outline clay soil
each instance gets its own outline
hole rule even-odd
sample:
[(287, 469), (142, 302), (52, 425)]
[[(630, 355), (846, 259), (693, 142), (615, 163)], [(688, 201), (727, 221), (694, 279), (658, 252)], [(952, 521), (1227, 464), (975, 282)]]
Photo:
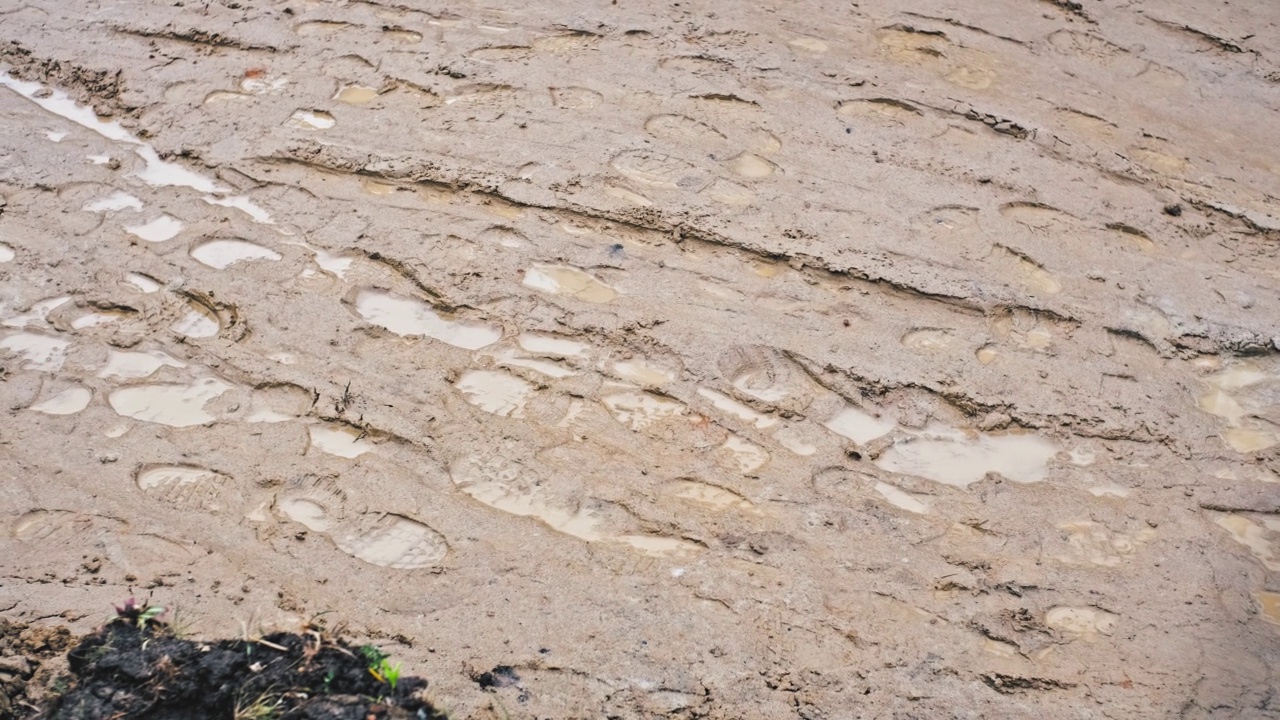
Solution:
[[(57, 642), (3, 641), (0, 676), (36, 704), (75, 690), (51, 684), (72, 635), (114, 639), (138, 652), (93, 683), (205, 646), (237, 659), (245, 638), (279, 638), (294, 663), (309, 618), (328, 617), (431, 683), (413, 697), (458, 718), (1280, 718), (1280, 5), (1273, 2), (1000, 0), (573, 2), (0, 0), (0, 617)], [(148, 593), (181, 617), (190, 646), (109, 627), (111, 605)], [(355, 684), (338, 694), (378, 698), (374, 688)]]

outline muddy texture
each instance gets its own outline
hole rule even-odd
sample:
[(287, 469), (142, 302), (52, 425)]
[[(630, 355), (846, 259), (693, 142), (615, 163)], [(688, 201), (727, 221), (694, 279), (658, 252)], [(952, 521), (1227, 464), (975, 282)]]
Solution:
[(308, 720), (368, 720), (372, 718), (444, 718), (429, 704), (415, 697), (428, 683), (417, 677), (398, 677), (395, 687), (372, 673), (368, 651), (317, 632), (307, 634), (279, 633), (245, 641), (204, 642), (174, 637), (171, 629), (162, 622), (138, 623), (119, 618), (80, 640), (67, 655), (69, 674), (57, 680), (60, 690), (34, 714), (22, 713), (12, 717), (84, 719), (131, 718), (155, 720), (187, 718), (270, 718)]
[(0, 618), (0, 719), (9, 720), (29, 716), (47, 696), (47, 688), (65, 663), (63, 657), (73, 642), (73, 636), (67, 628), (55, 626), (34, 626), (13, 622)]
[(12, 72), (0, 87), (0, 409), (1, 612), (22, 623), (55, 617), (82, 632), (102, 623), (98, 609), (140, 587), (162, 588), (221, 636), (230, 617), (287, 627), (316, 612), (335, 611), (363, 635), (386, 638), (455, 717), (1280, 717), (1280, 476), (1279, 152), (1274, 141), (1280, 12), (1274, 4), (1010, 2), (566, 3), (70, 3), (0, 0), (0, 51)]

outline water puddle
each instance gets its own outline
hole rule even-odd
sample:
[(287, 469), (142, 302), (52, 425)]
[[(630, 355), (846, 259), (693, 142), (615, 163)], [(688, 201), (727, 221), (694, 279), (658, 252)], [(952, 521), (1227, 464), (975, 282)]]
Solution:
[(138, 420), (176, 427), (186, 427), (205, 424), (216, 420), (215, 416), (205, 411), (204, 406), (211, 401), (234, 387), (216, 378), (204, 378), (189, 385), (173, 384), (146, 385), (119, 389), (109, 395), (108, 402), (117, 414)]
[(860, 445), (864, 445), (891, 432), (896, 426), (895, 422), (887, 419), (875, 417), (861, 410), (851, 407), (847, 407), (823, 425), (833, 432), (851, 440)]
[(153, 293), (161, 289), (161, 285), (149, 277), (138, 273), (130, 273), (125, 278), (126, 282), (140, 291), (144, 293)]
[(877, 482), (873, 487), (877, 492), (894, 506), (917, 514), (929, 514), (929, 509), (927, 504), (919, 500), (914, 496), (896, 487), (884, 482)]
[(302, 129), (317, 130), (330, 129), (336, 125), (336, 119), (329, 113), (317, 110), (297, 110), (290, 117), (286, 124), (291, 127)]
[(746, 405), (728, 396), (713, 390), (705, 388), (698, 388), (698, 394), (711, 401), (713, 406), (717, 409), (727, 413), (732, 416), (752, 424), (758, 429), (766, 429), (777, 424), (778, 418), (761, 413)]
[(87, 407), (92, 397), (92, 392), (88, 389), (80, 387), (73, 387), (64, 390), (30, 407), (34, 411), (52, 415), (66, 415), (78, 413)]
[(1274, 592), (1261, 591), (1255, 594), (1255, 596), (1259, 603), (1260, 614), (1263, 620), (1272, 624), (1280, 625), (1280, 593)]
[(524, 272), (523, 285), (551, 294), (564, 295), (592, 303), (606, 303), (617, 297), (618, 293), (614, 288), (598, 280), (585, 271), (568, 266), (535, 264)]
[(329, 424), (316, 424), (308, 428), (311, 447), (331, 455), (350, 459), (358, 457), (374, 449), (374, 444), (365, 438), (366, 433), (361, 429), (343, 425)]
[(1051, 609), (1046, 613), (1045, 622), (1047, 626), (1070, 636), (1092, 641), (1100, 635), (1111, 636), (1114, 632), (1119, 620), (1118, 616), (1107, 611), (1088, 607), (1078, 607), (1060, 606)]
[(220, 201), (248, 212), (258, 222), (270, 224), (271, 220), (265, 210), (255, 205), (243, 196), (233, 197), (225, 195), (230, 191), (220, 186), (212, 179), (190, 170), (179, 164), (161, 159), (155, 149), (126, 130), (119, 121), (102, 121), (91, 107), (78, 105), (63, 91), (45, 87), (39, 83), (18, 80), (7, 74), (0, 74), (0, 85), (7, 87), (45, 110), (86, 128), (110, 140), (131, 146), (134, 152), (144, 163), (144, 168), (137, 173), (137, 177), (148, 185), (186, 187), (205, 194), (206, 201)]
[(5, 337), (0, 342), (0, 350), (8, 351), (22, 358), (22, 369), (46, 372), (56, 372), (63, 366), (69, 341), (33, 333), (20, 333)]
[(47, 318), (50, 312), (73, 299), (69, 296), (58, 296), (60, 297), (49, 298), (33, 303), (29, 311), (23, 314), (0, 320), (0, 326), (16, 328), (24, 328), (30, 325), (47, 325)]
[(421, 336), (431, 338), (453, 346), (469, 350), (477, 350), (500, 340), (502, 333), (501, 329), (483, 324), (445, 320), (425, 302), (379, 290), (361, 290), (357, 296), (356, 305), (357, 312), (368, 322), (382, 327), (398, 335), (409, 337)]
[(972, 438), (956, 430), (934, 426), (910, 437), (896, 442), (875, 460), (876, 465), (887, 471), (921, 477), (941, 483), (963, 488), (984, 478), (987, 473), (995, 473), (1018, 484), (1043, 481), (1047, 475), (1048, 463), (1057, 453), (1057, 448), (1050, 442), (1034, 435), (997, 435), (979, 434)]
[(519, 418), (524, 416), (524, 409), (534, 390), (534, 386), (525, 380), (502, 372), (478, 370), (473, 370), (465, 373), (455, 384), (469, 403), (489, 413), (503, 417)]
[(381, 181), (370, 178), (362, 178), (360, 182), (362, 191), (371, 195), (380, 196), (385, 196), (394, 194), (399, 190), (399, 186), (395, 184)]
[(123, 191), (118, 191), (104, 198), (86, 203), (82, 208), (83, 211), (97, 213), (116, 212), (127, 209), (138, 211), (143, 210), (143, 203), (137, 198)]
[(279, 261), (282, 256), (277, 252), (251, 242), (235, 239), (221, 239), (204, 242), (191, 249), (190, 254), (192, 258), (205, 265), (216, 269), (223, 270), (237, 263), (258, 260)]
[(97, 377), (105, 379), (110, 378), (133, 379), (147, 377), (154, 373), (162, 367), (184, 368), (185, 364), (160, 351), (136, 352), (130, 352), (110, 350), (106, 365), (97, 373)]
[(924, 328), (910, 331), (901, 338), (901, 344), (910, 349), (918, 351), (938, 351), (948, 348), (955, 338), (949, 330), (933, 328)]
[(662, 420), (682, 416), (687, 412), (686, 406), (678, 401), (643, 392), (624, 392), (604, 396), (601, 400), (614, 419), (633, 430), (639, 431), (649, 427)]
[(769, 462), (770, 456), (764, 448), (731, 434), (720, 448), (721, 465), (730, 470), (735, 470), (743, 474), (747, 474), (759, 469)]
[(102, 312), (93, 312), (87, 313), (78, 317), (71, 322), (72, 329), (77, 330), (81, 330), (106, 325), (120, 321), (121, 319), (129, 316), (129, 313), (122, 311), (106, 311)]
[(164, 214), (144, 224), (125, 227), (125, 231), (145, 241), (155, 243), (167, 241), (179, 234), (186, 227), (183, 222), (167, 214)]
[(308, 246), (307, 249), (313, 252), (316, 264), (324, 271), (333, 275), (339, 279), (345, 279), (347, 274), (352, 268), (358, 258), (355, 254), (332, 253), (316, 248), (312, 248)]
[(550, 334), (526, 332), (518, 336), (517, 342), (521, 348), (527, 352), (550, 357), (575, 358), (584, 358), (589, 354), (590, 346), (585, 343), (560, 336)]
[(1141, 547), (1156, 538), (1156, 531), (1148, 527), (1133, 533), (1115, 532), (1098, 523), (1090, 521), (1079, 521), (1060, 524), (1058, 528), (1066, 533), (1067, 549), (1054, 558), (1068, 565), (1094, 565), (1104, 567), (1117, 567), (1127, 558), (1133, 555)]
[(349, 85), (341, 88), (335, 95), (333, 99), (347, 104), (360, 105), (366, 104), (375, 99), (378, 95), (377, 89), (372, 87), (356, 85)]
[(193, 338), (204, 338), (216, 336), (221, 330), (221, 321), (214, 312), (201, 303), (189, 303), (189, 309), (183, 317), (172, 325), (170, 329), (179, 334)]
[(1269, 538), (1273, 534), (1280, 533), (1280, 518), (1265, 518), (1261, 520), (1262, 524), (1256, 523), (1244, 516), (1233, 514), (1222, 514), (1215, 517), (1215, 522), (1228, 531), (1234, 540), (1245, 547), (1270, 571), (1280, 571), (1280, 556), (1277, 556), (1276, 550)]
[(1101, 485), (1088, 488), (1088, 492), (1096, 497), (1112, 497), (1121, 499), (1126, 498), (1131, 494), (1131, 489), (1116, 485)]
[(1252, 363), (1245, 362), (1233, 366), (1204, 380), (1210, 389), (1197, 400), (1197, 407), (1202, 411), (1227, 420), (1227, 426), (1221, 433), (1222, 439), (1237, 452), (1250, 453), (1268, 449), (1280, 443), (1280, 436), (1256, 417), (1267, 412), (1271, 406), (1268, 388), (1249, 390), (1255, 386), (1274, 381), (1275, 377)]
[(661, 386), (674, 380), (674, 374), (666, 369), (644, 360), (635, 359), (616, 362), (611, 366), (614, 374), (625, 380), (646, 386)]

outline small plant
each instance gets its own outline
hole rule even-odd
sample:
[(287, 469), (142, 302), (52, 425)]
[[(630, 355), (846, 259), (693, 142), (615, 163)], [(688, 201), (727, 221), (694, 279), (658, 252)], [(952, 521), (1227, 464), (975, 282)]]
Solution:
[(388, 656), (378, 648), (372, 645), (364, 645), (359, 648), (367, 663), (369, 671), (374, 678), (381, 682), (387, 683), (394, 693), (403, 669), (400, 663), (392, 664)]
[(269, 692), (264, 692), (251, 702), (246, 704), (238, 702), (234, 711), (233, 720), (275, 720), (279, 715), (279, 709), (283, 701), (282, 697), (272, 697)]
[(158, 618), (167, 610), (162, 606), (156, 606), (146, 602), (140, 604), (131, 596), (123, 605), (115, 607), (116, 617), (136, 626), (140, 630), (146, 631), (149, 626), (165, 624)]

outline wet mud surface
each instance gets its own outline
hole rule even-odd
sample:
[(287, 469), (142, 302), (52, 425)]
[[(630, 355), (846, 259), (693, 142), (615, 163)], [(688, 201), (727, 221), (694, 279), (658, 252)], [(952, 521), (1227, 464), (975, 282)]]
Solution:
[(620, 5), (330, 2), (99, 5), (0, 0), (0, 356), (3, 368), (0, 610), (12, 620), (98, 627), (102, 608), (137, 588), (160, 588), (220, 637), (233, 617), (284, 623), (333, 610), (360, 632), (385, 639), (457, 717), (1277, 717), (1280, 656), (1280, 360), (1277, 356), (1280, 154), (1273, 141), (1280, 74), (1280, 12), (1209, 3), (858, 3)]

